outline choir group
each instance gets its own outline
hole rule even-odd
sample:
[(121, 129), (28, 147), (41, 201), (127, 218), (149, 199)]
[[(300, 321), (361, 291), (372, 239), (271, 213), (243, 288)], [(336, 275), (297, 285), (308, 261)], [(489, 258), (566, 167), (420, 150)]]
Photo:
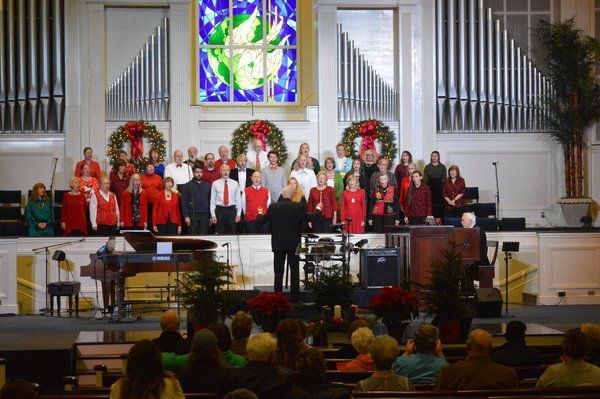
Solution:
[[(278, 166), (278, 155), (275, 151), (265, 152), (261, 140), (256, 140), (247, 154), (241, 154), (235, 160), (229, 159), (229, 150), (225, 145), (218, 148), (218, 160), (213, 153), (207, 153), (201, 161), (196, 147), (188, 147), (188, 160), (181, 150), (174, 151), (172, 163), (165, 165), (159, 162), (159, 152), (151, 149), (144, 173), (137, 173), (126, 152), (122, 150), (108, 177), (103, 175), (99, 164), (93, 160), (93, 149), (87, 146), (83, 151), (84, 159), (78, 162), (69, 184), (71, 190), (63, 195), (60, 225), (65, 236), (114, 235), (120, 230), (148, 229), (160, 235), (201, 234), (269, 233), (269, 226), (259, 222), (258, 214), (280, 199), (283, 187), (289, 183), (295, 190), (292, 200), (303, 204), (309, 214), (318, 208), (322, 211), (306, 225), (306, 230), (318, 233), (331, 232), (333, 223), (345, 223), (345, 230), (351, 233), (383, 232), (384, 225), (401, 224), (423, 224), (428, 217), (461, 217), (464, 205), (465, 182), (457, 165), (447, 168), (441, 162), (439, 152), (433, 151), (429, 162), (421, 173), (408, 151), (403, 151), (399, 163), (392, 173), (389, 159), (378, 158), (373, 151), (366, 151), (361, 159), (349, 159), (342, 144), (336, 147), (336, 157), (327, 157), (321, 167), (318, 160), (312, 157), (308, 143), (301, 144), (288, 176), (284, 167)], [(43, 182), (33, 186), (26, 208), (26, 216), (30, 236), (53, 236), (54, 211)]]

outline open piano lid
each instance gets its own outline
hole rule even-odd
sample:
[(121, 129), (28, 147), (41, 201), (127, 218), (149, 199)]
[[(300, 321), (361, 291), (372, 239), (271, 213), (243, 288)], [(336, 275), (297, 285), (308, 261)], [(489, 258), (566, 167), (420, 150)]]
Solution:
[(204, 240), (188, 236), (184, 237), (174, 236), (155, 236), (151, 231), (127, 231), (129, 232), (123, 232), (124, 239), (137, 251), (156, 251), (156, 242), (172, 242), (173, 251), (196, 251), (213, 250), (219, 246), (213, 241)]

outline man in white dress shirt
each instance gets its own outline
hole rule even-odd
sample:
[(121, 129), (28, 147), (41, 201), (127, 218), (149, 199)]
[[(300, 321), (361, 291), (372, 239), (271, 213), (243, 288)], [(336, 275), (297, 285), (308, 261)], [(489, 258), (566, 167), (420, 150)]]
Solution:
[(298, 159), (290, 175), (290, 178), (294, 177), (298, 182), (299, 187), (301, 188), (305, 196), (307, 202), (312, 188), (317, 186), (317, 182), (315, 174), (312, 170), (308, 168), (308, 157), (302, 154)]
[(236, 227), (236, 223), (239, 223), (241, 219), (242, 205), (241, 193), (237, 182), (229, 177), (230, 169), (226, 163), (220, 166), (221, 179), (217, 180), (212, 184), (211, 191), (210, 209), (211, 217), (211, 223), (216, 225), (216, 234), (235, 234)]
[(164, 177), (171, 177), (174, 181), (175, 185), (178, 186), (183, 185), (190, 181), (193, 177), (193, 172), (191, 167), (187, 164), (183, 162), (184, 158), (184, 153), (180, 150), (176, 150), (173, 155), (174, 162), (167, 165), (165, 169)]
[(253, 149), (247, 153), (248, 165), (251, 169), (252, 168), (257, 171), (261, 171), (268, 167), (269, 163), (268, 157), (268, 153), (263, 149), (263, 142), (259, 139), (255, 139), (253, 145)]

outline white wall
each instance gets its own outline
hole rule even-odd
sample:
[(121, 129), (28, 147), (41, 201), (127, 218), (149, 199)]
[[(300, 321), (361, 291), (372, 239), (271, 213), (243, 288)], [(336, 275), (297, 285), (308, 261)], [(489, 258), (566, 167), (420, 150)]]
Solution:
[(106, 19), (106, 78), (105, 85), (110, 85), (126, 68), (139, 52), (147, 41), (149, 36), (154, 32), (154, 27), (162, 25), (162, 18), (168, 17), (168, 9), (164, 8), (120, 8), (107, 8), (105, 13)]

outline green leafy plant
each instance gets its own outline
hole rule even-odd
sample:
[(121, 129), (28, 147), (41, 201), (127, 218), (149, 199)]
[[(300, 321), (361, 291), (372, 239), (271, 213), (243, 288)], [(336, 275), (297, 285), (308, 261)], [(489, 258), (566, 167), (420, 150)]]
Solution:
[(585, 154), (588, 150), (586, 146), (586, 133), (600, 118), (600, 87), (595, 70), (595, 63), (600, 55), (600, 41), (582, 34), (582, 31), (575, 28), (573, 18), (553, 24), (541, 20), (536, 32), (539, 45), (537, 51), (540, 62), (545, 65), (546, 73), (552, 84), (552, 94), (543, 99), (549, 110), (544, 116), (555, 139), (561, 144), (563, 149), (566, 197), (584, 197), (586, 185)]
[(243, 306), (243, 300), (234, 292), (226, 290), (232, 281), (232, 275), (231, 268), (224, 263), (217, 261), (215, 252), (207, 252), (199, 259), (195, 259), (192, 264), (195, 271), (182, 274), (179, 280), (180, 286), (180, 299), (188, 310), (188, 318), (193, 321), (201, 323), (209, 323), (223, 320), (228, 316), (234, 314), (236, 310)]
[(345, 308), (351, 304), (352, 298), (353, 285), (351, 276), (345, 272), (341, 265), (334, 264), (330, 267), (322, 270), (317, 273), (314, 280), (309, 280), (305, 281), (305, 286), (312, 291), (313, 298), (316, 310), (320, 311), (323, 306), (328, 306), (333, 309), (335, 305), (339, 305)]

